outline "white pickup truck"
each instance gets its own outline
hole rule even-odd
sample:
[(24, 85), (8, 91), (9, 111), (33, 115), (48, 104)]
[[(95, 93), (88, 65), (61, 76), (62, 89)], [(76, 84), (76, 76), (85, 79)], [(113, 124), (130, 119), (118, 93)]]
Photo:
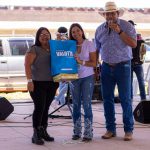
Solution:
[(24, 64), (24, 56), (28, 48), (34, 44), (34, 37), (32, 36), (1, 36), (0, 34), (0, 92), (5, 91), (5, 92), (16, 91), (26, 91), (26, 82)]

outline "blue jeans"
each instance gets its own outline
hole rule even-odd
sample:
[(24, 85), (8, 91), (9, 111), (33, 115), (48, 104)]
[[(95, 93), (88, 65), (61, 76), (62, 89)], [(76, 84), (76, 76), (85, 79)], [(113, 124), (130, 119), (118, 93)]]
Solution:
[(81, 136), (82, 132), (81, 112), (81, 104), (83, 104), (84, 114), (84, 137), (88, 138), (92, 138), (93, 136), (93, 130), (92, 126), (93, 120), (92, 106), (91, 104), (93, 92), (94, 86), (94, 75), (89, 76), (84, 78), (82, 78), (72, 81), (72, 87), (71, 89), (73, 101), (73, 115), (74, 131), (74, 135), (76, 135)]
[(65, 104), (65, 94), (67, 93), (68, 85), (69, 83), (64, 82), (60, 82), (59, 85), (59, 94), (55, 97), (55, 101), (56, 99), (61, 105)]
[[(144, 73), (142, 64), (138, 64), (136, 65), (132, 65), (132, 67), (131, 78), (133, 83), (133, 72), (135, 72), (138, 82), (139, 86), (141, 100), (145, 100), (146, 98), (145, 86), (144, 79)], [(131, 97), (133, 100), (133, 85), (130, 87), (132, 88), (131, 93)]]
[(117, 85), (118, 87), (119, 97), (121, 101), (122, 111), (123, 109), (123, 115), (124, 131), (127, 132), (132, 132), (134, 123), (133, 118), (132, 106), (131, 97), (131, 62), (129, 61), (125, 63), (122, 63), (115, 65), (117, 66), (112, 67), (107, 64), (104, 62), (103, 61), (101, 75), (102, 90), (102, 94), (104, 105), (104, 113), (106, 121), (106, 129), (111, 132), (116, 133), (116, 126), (115, 119), (116, 121), (115, 115), (114, 98), (114, 94), (115, 86)]

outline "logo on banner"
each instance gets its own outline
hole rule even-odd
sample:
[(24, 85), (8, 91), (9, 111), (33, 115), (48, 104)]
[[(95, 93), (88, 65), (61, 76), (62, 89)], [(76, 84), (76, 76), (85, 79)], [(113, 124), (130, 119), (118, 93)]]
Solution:
[(63, 56), (69, 57), (73, 57), (73, 52), (72, 51), (58, 50), (56, 52), (56, 56), (61, 57), (65, 57)]

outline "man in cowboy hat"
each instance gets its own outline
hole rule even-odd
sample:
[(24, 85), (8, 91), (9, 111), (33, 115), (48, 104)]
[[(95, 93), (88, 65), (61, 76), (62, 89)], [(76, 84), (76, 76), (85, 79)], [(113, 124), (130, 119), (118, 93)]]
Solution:
[(106, 121), (106, 126), (107, 132), (101, 137), (104, 139), (109, 139), (116, 136), (116, 130), (114, 100), (114, 94), (115, 86), (117, 85), (123, 113), (124, 133), (125, 131), (124, 140), (128, 141), (132, 139), (134, 121), (133, 120), (132, 106), (131, 97), (131, 66), (132, 52), (132, 48), (136, 47), (137, 43), (136, 42), (136, 32), (133, 26), (128, 22), (118, 18), (123, 15), (123, 9), (119, 9), (114, 2), (107, 2), (104, 10), (99, 13), (107, 20), (97, 28), (95, 35), (95, 41), (97, 50), (100, 52), (102, 61), (103, 61), (101, 68), (101, 77), (102, 89), (102, 93), (104, 104), (104, 113)]

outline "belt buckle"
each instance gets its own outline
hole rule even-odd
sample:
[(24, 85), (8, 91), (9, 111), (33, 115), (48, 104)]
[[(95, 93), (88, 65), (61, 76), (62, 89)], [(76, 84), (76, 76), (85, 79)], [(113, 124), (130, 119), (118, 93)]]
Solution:
[(109, 63), (107, 64), (111, 67), (115, 67), (117, 63)]

